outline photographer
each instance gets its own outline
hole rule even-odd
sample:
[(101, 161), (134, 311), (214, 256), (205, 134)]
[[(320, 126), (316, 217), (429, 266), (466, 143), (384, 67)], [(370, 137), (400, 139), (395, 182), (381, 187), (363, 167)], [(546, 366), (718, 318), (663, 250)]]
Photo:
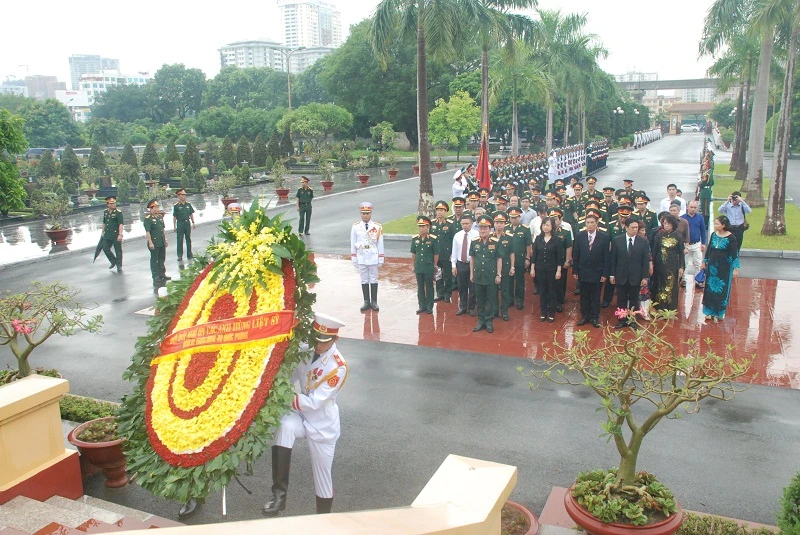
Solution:
[(728, 200), (719, 207), (718, 212), (727, 216), (730, 222), (732, 234), (736, 237), (738, 247), (737, 252), (741, 249), (743, 241), (744, 232), (749, 229), (749, 225), (746, 219), (746, 214), (750, 213), (751, 209), (741, 197), (740, 191), (735, 191), (726, 199)]

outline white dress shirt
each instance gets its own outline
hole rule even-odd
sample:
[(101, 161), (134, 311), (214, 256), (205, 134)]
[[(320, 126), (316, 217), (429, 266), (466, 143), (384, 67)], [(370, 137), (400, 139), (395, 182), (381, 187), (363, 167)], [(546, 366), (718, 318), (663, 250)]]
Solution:
[[(465, 234), (464, 230), (460, 230), (455, 235), (453, 239), (453, 245), (450, 259), (453, 270), (456, 268), (456, 262), (461, 259), (461, 248), (463, 244)], [(467, 235), (467, 264), (470, 261), (469, 246), (473, 239), (479, 237), (478, 231), (473, 229)]]
[(669, 207), (672, 201), (676, 200), (680, 201), (681, 205), (679, 213), (679, 217), (686, 213), (686, 202), (683, 198), (676, 196), (674, 200), (667, 197), (662, 200), (660, 204), (660, 209), (659, 213), (662, 212), (669, 212)]

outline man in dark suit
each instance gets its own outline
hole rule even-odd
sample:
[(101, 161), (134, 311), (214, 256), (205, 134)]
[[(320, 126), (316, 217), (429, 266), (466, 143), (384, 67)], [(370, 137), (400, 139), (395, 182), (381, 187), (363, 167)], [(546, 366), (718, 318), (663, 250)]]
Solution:
[(610, 265), (610, 238), (608, 234), (598, 229), (599, 214), (594, 211), (587, 211), (585, 219), (585, 229), (577, 234), (573, 247), (573, 254), (574, 278), (579, 279), (581, 312), (582, 318), (576, 325), (581, 326), (591, 322), (595, 328), (599, 328), (600, 298), (601, 289), (608, 276)]
[[(646, 284), (650, 273), (650, 248), (647, 240), (638, 234), (640, 220), (628, 217), (625, 221), (626, 230), (625, 234), (617, 236), (612, 240), (611, 255), (610, 282), (616, 285), (617, 297), (617, 308), (638, 310), (640, 290)], [(618, 329), (628, 326), (636, 328), (636, 323), (620, 317), (619, 323), (614, 327)]]

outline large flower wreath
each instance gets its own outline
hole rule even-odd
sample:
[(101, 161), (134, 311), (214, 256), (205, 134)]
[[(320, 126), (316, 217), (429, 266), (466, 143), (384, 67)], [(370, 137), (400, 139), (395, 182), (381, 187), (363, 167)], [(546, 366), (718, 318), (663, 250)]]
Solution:
[(222, 222), (220, 240), (208, 246), (209, 259), (197, 259), (170, 288), (169, 296), (159, 304), (158, 314), (149, 321), (149, 333), (137, 341), (134, 357), (123, 377), (135, 383), (134, 392), (124, 397), (119, 416), (119, 433), (124, 436), (128, 467), (138, 484), (157, 495), (184, 502), (191, 498), (202, 498), (228, 484), (244, 461), (248, 469), (269, 447), (273, 431), (289, 407), (294, 393), (289, 377), (299, 360), (298, 344), (310, 334), (315, 296), (308, 291), (307, 284), (318, 281), (314, 264), (310, 262), (304, 244), (278, 216), (270, 219), (256, 202), (236, 220)]

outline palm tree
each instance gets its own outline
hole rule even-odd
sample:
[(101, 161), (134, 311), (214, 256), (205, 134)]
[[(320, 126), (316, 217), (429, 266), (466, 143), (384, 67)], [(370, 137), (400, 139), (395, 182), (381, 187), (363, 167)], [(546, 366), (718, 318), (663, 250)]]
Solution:
[(593, 42), (598, 38), (595, 34), (584, 35), (580, 33), (569, 45), (569, 63), (562, 72), (561, 86), (565, 99), (564, 145), (569, 144), (570, 120), (570, 109), (573, 95), (578, 100), (579, 138), (583, 139), (583, 116), (584, 104), (592, 93), (595, 79), (593, 75), (599, 70), (598, 59), (607, 57), (609, 51)]
[(488, 22), (489, 16), (482, 4), (469, 0), (382, 0), (376, 8), (370, 30), (370, 37), (375, 54), (384, 69), (390, 61), (393, 46), (399, 38), (416, 35), (417, 45), (417, 111), (420, 177), (418, 213), (431, 216), (434, 212), (434, 203), (430, 162), (430, 148), (428, 136), (428, 124), (429, 110), (427, 90), (427, 54), (436, 59), (448, 59), (456, 56), (456, 45), (465, 42), (467, 29), (474, 27), (480, 21)]
[(513, 49), (505, 49), (496, 51), (492, 58), (492, 67), (489, 73), (489, 100), (493, 106), (499, 101), (501, 93), (505, 90), (510, 90), (512, 99), (512, 133), (511, 156), (519, 155), (520, 142), (519, 137), (518, 102), (521, 97), (535, 101), (549, 102), (554, 91), (554, 82), (546, 68), (532, 57), (532, 51), (530, 46), (518, 39)]

